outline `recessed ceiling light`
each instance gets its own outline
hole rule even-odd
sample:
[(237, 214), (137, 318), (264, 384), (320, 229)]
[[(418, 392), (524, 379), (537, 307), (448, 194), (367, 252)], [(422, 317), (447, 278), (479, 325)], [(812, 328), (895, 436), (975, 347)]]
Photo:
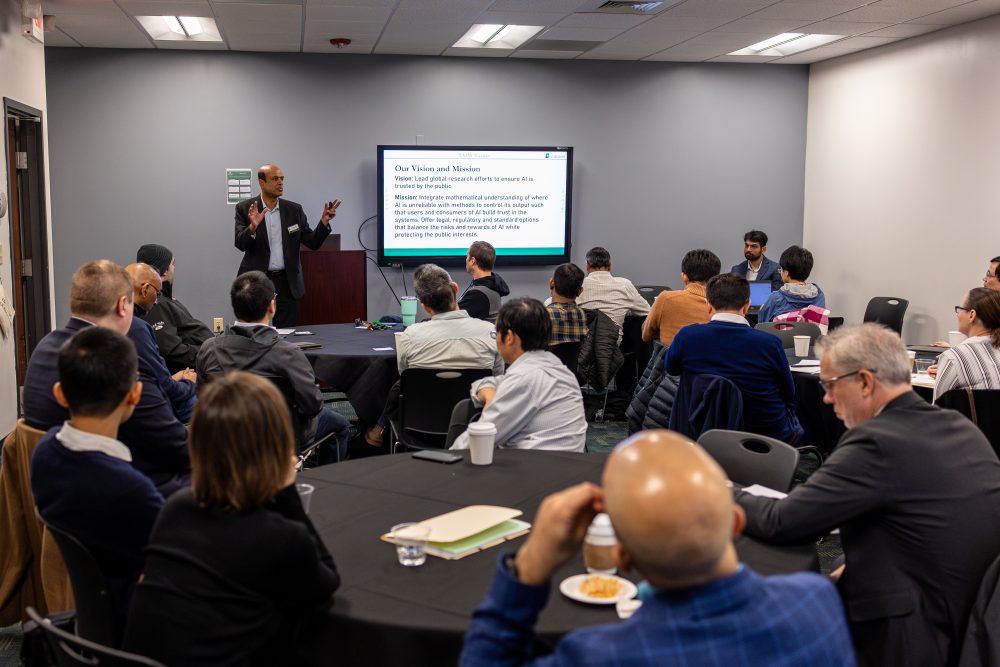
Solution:
[(545, 26), (504, 25), (495, 24), (474, 24), (453, 46), (459, 48), (515, 49), (542, 30)]
[(847, 36), (841, 35), (807, 34), (798, 33), (784, 33), (728, 54), (732, 56), (762, 56), (781, 57), (786, 56), (844, 39)]
[(223, 40), (213, 18), (205, 17), (175, 16), (137, 16), (136, 18), (153, 40), (158, 41), (181, 41), (222, 42)]

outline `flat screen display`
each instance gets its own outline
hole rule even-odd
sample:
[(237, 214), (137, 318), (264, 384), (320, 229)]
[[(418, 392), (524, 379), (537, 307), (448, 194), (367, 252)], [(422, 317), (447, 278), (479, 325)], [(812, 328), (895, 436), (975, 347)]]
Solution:
[(378, 177), (378, 252), (380, 265), (414, 265), (431, 262), (447, 265), (462, 264), (470, 244), (480, 239), (496, 247), (498, 265), (532, 265), (555, 264), (569, 261), (570, 247), (573, 149), (569, 147), (505, 147), (397, 146), (379, 145), (377, 155)]

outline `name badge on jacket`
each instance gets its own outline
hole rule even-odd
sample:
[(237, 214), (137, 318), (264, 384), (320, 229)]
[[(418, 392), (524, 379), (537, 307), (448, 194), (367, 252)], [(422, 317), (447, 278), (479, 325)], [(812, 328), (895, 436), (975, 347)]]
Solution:
[(289, 234), (292, 234), (298, 231), (299, 231), (299, 226), (300, 225), (296, 224), (295, 225), (289, 226), (287, 230)]

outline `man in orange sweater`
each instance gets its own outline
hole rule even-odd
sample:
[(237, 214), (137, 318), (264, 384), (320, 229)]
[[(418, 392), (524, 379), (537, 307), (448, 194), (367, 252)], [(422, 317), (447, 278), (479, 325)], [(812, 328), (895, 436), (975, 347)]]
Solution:
[(698, 323), (707, 323), (709, 319), (709, 309), (705, 294), (707, 281), (712, 277), (719, 274), (721, 269), (721, 261), (713, 252), (703, 249), (697, 249), (688, 252), (683, 259), (681, 277), (685, 285), (683, 290), (661, 292), (657, 297), (643, 325), (642, 338), (646, 343), (658, 338), (665, 346), (669, 346), (677, 332), (686, 325)]

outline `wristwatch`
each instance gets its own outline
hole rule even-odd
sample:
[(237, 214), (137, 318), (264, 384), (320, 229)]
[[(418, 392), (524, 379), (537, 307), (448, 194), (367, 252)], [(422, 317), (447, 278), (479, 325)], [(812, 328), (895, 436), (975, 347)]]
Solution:
[(518, 573), (516, 563), (516, 552), (511, 552), (504, 554), (501, 560), (501, 564), (505, 572), (516, 581), (519, 581)]

